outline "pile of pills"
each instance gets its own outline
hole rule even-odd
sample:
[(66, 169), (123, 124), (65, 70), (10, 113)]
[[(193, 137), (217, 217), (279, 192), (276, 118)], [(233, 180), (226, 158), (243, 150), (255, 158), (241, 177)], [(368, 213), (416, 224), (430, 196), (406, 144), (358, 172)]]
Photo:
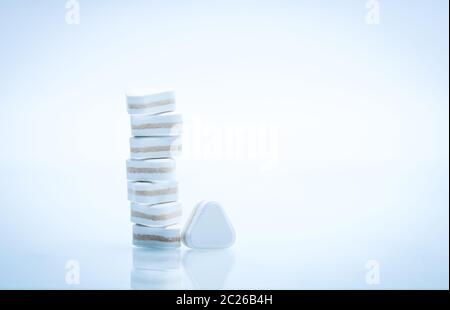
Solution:
[(182, 118), (180, 114), (175, 113), (175, 95), (173, 91), (164, 91), (152, 92), (147, 91), (143, 92), (127, 92), (127, 106), (131, 121), (130, 158), (126, 163), (128, 186), (128, 200), (130, 200), (131, 214), (131, 220), (134, 224), (133, 229), (133, 244), (137, 246), (175, 248), (180, 246), (180, 233), (179, 222), (181, 218), (181, 205), (178, 201), (178, 184), (175, 178), (175, 157), (181, 153), (181, 140)]

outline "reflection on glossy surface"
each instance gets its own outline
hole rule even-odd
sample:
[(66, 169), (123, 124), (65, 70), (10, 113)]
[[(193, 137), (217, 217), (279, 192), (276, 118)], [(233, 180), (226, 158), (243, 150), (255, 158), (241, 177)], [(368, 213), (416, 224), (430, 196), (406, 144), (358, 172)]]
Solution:
[(183, 288), (182, 283), (182, 274), (181, 269), (171, 270), (155, 270), (137, 269), (133, 268), (131, 272), (131, 289), (140, 290), (174, 290)]
[(139, 269), (158, 270), (166, 270), (179, 269), (181, 265), (181, 249), (153, 249), (149, 248), (133, 247), (133, 268)]
[(180, 263), (181, 259), (181, 253), (180, 249), (152, 249), (133, 247), (133, 266), (130, 278), (131, 288), (140, 290), (143, 289), (182, 289), (182, 279), (183, 277)]
[(228, 275), (232, 269), (234, 264), (234, 253), (232, 249), (225, 249), (223, 250), (189, 250), (184, 253), (183, 258), (183, 266), (190, 281), (190, 288), (195, 289), (222, 289), (226, 281)]
[(133, 264), (130, 276), (131, 288), (140, 290), (151, 289), (159, 290), (170, 289), (222, 289), (226, 281), (228, 275), (233, 268), (234, 260), (234, 253), (231, 249), (221, 250), (191, 250), (183, 251), (179, 249), (155, 249), (134, 247), (132, 250), (132, 260)]

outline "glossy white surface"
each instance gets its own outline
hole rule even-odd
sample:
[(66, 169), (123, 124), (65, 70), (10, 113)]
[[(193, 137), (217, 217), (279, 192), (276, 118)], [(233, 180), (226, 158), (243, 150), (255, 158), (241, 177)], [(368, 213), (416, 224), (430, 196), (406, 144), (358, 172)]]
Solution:
[[(403, 165), (386, 165), (370, 169), (352, 169), (348, 166), (345, 172), (337, 168), (305, 170), (294, 173), (298, 182), (283, 188), (286, 194), (296, 192), (297, 196), (279, 197), (278, 192), (262, 197), (258, 196), (261, 188), (274, 188), (272, 178), (285, 179), (293, 177), (292, 170), (280, 170), (264, 173), (249, 168), (245, 174), (246, 178), (258, 180), (257, 186), (243, 188), (239, 184), (227, 183), (236, 195), (232, 197), (215, 186), (210, 188), (210, 196), (225, 202), (238, 235), (235, 245), (226, 251), (205, 251), (182, 248), (169, 263), (181, 256), (179, 276), (173, 284), (163, 281), (161, 288), (174, 285), (185, 288), (347, 288), (366, 289), (389, 288), (448, 288), (448, 209), (447, 205), (448, 183), (446, 172), (430, 166), (410, 167)], [(115, 170), (96, 166), (60, 171), (41, 179), (41, 183), (35, 183), (33, 176), (41, 175), (39, 168), (22, 169), (2, 167), (2, 175), (11, 176), (0, 184), (5, 190), (1, 202), (10, 201), (8, 211), (3, 210), (0, 220), (3, 233), (0, 237), (0, 288), (112, 288), (127, 289), (131, 287), (130, 278), (133, 267), (133, 252), (128, 202), (124, 191), (123, 162), (119, 161)], [(205, 195), (204, 188), (212, 170), (223, 177), (231, 167), (210, 165), (206, 168), (200, 163), (180, 166), (180, 184), (184, 184), (181, 199), (185, 204), (185, 220), (198, 197)], [(65, 281), (67, 270), (65, 265), (71, 259), (80, 263), (80, 285), (68, 285)], [(367, 264), (371, 259), (380, 262), (380, 285), (366, 284)], [(149, 258), (138, 257), (140, 265), (159, 263), (151, 254)], [(28, 193), (17, 198), (12, 189), (20, 184)], [(112, 181), (100, 187), (94, 187), (105, 175)], [(92, 169), (96, 169), (99, 175), (90, 179)], [(254, 212), (258, 212), (258, 221), (252, 220)], [(57, 180), (70, 180), (70, 186)], [(191, 178), (195, 170), (198, 178)], [(151, 282), (150, 288), (159, 285)]]

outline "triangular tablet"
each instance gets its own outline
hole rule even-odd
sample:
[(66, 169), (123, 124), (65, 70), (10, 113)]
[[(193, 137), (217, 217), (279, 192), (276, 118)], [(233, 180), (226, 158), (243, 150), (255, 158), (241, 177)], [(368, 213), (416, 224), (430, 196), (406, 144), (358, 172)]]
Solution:
[(205, 249), (224, 248), (230, 247), (235, 242), (235, 232), (223, 208), (217, 202), (211, 201), (205, 201), (199, 203), (194, 209), (189, 221), (186, 224), (183, 234), (183, 240), (186, 246), (193, 248)]

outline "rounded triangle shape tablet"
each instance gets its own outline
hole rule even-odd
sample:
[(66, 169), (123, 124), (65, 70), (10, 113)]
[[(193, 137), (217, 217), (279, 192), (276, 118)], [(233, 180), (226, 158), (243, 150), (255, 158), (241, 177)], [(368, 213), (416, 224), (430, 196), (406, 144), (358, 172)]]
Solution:
[(183, 241), (187, 247), (201, 249), (211, 249), (226, 248), (232, 246), (235, 240), (235, 232), (233, 227), (223, 208), (219, 203), (212, 201), (205, 201), (198, 204), (194, 209), (190, 218), (185, 227), (183, 234)]

